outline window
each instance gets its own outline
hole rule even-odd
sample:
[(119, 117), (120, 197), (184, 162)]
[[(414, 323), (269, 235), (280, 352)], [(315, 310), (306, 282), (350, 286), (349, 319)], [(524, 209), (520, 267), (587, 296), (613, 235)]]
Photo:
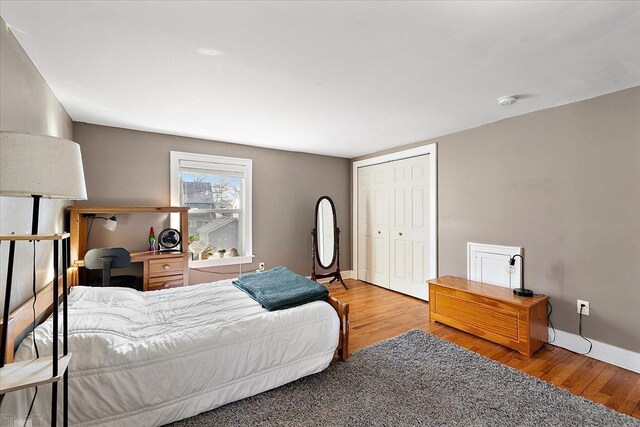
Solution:
[[(189, 214), (188, 235), (182, 238), (189, 241), (190, 267), (196, 267), (249, 263), (253, 261), (252, 246), (251, 185), (252, 165), (251, 159), (244, 159), (171, 151), (171, 201), (173, 206), (183, 206), (190, 207)], [(172, 218), (172, 224), (177, 225), (178, 218)]]

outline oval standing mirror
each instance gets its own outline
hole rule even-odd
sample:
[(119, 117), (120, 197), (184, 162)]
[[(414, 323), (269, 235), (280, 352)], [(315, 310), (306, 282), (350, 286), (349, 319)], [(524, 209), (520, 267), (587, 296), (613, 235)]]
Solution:
[(324, 196), (317, 201), (315, 213), (316, 219), (315, 223), (317, 236), (316, 241), (316, 251), (317, 261), (320, 266), (325, 269), (331, 268), (335, 261), (336, 256), (335, 245), (336, 215), (334, 204), (330, 197)]

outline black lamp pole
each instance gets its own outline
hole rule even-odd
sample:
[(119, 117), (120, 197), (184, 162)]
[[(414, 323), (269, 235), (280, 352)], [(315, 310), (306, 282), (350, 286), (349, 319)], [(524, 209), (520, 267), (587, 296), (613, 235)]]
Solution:
[[(15, 251), (15, 240), (9, 241), (9, 248), (8, 267), (6, 279), (5, 296), (3, 315), (2, 334), (0, 341), (0, 367), (4, 367), (7, 350), (7, 341), (9, 313), (11, 296), (13, 274)], [(38, 233), (39, 209), (41, 195), (32, 195), (33, 203), (31, 234), (34, 235)]]
[(15, 240), (11, 240), (9, 243), (9, 248), (8, 267), (6, 279), (5, 299), (3, 315), (2, 336), (0, 340), (0, 367), (4, 367), (5, 363), (6, 353), (8, 327), (10, 303), (11, 293), (11, 289), (15, 251)]
[(32, 223), (31, 234), (33, 235), (38, 234), (39, 211), (39, 210), (41, 195), (32, 195), (33, 200)]
[(534, 294), (532, 290), (526, 289), (524, 287), (524, 258), (519, 254), (515, 254), (510, 258), (509, 263), (510, 266), (514, 266), (516, 257), (521, 257), (521, 273), (520, 284), (521, 282), (520, 288), (513, 289), (513, 294), (518, 296), (527, 297), (532, 297)]

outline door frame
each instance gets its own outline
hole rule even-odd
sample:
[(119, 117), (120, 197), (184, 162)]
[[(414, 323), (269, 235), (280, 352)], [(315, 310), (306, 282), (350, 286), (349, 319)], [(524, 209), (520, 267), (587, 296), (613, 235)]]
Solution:
[(424, 155), (428, 155), (427, 158), (429, 166), (430, 196), (430, 221), (429, 225), (433, 231), (430, 235), (429, 248), (430, 257), (427, 261), (431, 272), (435, 273), (434, 279), (438, 274), (438, 223), (437, 218), (438, 208), (437, 203), (438, 199), (437, 194), (437, 143), (425, 145), (392, 153), (352, 162), (352, 266), (353, 278), (359, 279), (358, 274), (358, 169), (362, 167), (370, 166)]

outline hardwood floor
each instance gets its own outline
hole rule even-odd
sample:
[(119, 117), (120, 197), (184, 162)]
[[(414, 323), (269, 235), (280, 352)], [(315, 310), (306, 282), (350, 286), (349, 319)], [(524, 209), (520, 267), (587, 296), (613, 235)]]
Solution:
[(328, 285), (331, 295), (350, 304), (350, 349), (353, 351), (405, 332), (411, 329), (418, 328), (521, 371), (618, 411), (640, 419), (640, 374), (635, 373), (558, 347), (548, 346), (539, 350), (533, 357), (527, 359), (516, 352), (501, 346), (447, 326), (429, 321), (428, 304), (423, 301), (356, 280), (346, 280), (350, 289), (346, 290), (339, 284)]

